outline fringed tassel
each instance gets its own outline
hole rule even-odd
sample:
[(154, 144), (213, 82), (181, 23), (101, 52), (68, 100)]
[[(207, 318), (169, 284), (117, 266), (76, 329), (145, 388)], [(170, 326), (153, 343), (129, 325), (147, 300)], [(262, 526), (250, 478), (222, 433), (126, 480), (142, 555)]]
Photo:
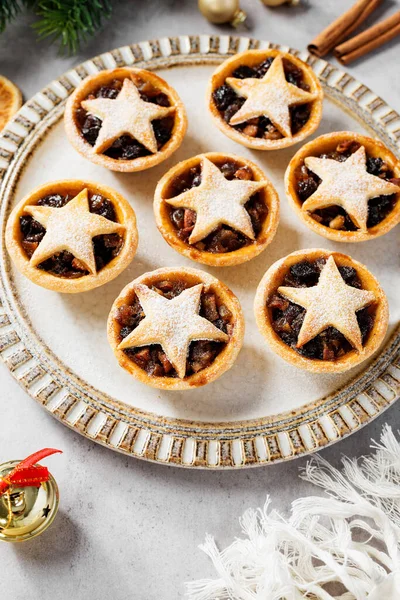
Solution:
[(316, 600), (400, 600), (400, 444), (389, 426), (384, 426), (379, 445), (373, 441), (372, 448), (376, 452), (358, 461), (343, 458), (343, 472), (335, 469), (319, 456), (312, 457), (301, 474), (302, 478), (325, 490), (329, 497), (310, 497), (298, 499), (292, 503), (291, 518), (287, 521), (270, 507), (269, 497), (263, 509), (246, 511), (240, 521), (245, 538), (236, 539), (228, 548), (220, 552), (211, 536), (207, 535), (205, 544), (199, 547), (211, 558), (219, 578), (187, 583), (187, 597), (191, 600), (302, 600), (306, 598)]

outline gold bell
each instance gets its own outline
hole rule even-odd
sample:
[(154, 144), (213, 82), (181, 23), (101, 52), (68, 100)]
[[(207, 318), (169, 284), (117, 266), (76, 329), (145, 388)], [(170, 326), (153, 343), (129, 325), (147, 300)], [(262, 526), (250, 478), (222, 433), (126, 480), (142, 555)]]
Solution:
[[(0, 497), (0, 541), (19, 542), (34, 538), (46, 530), (53, 521), (57, 513), (59, 504), (59, 492), (57, 484), (51, 473), (48, 481), (40, 484), (40, 487), (17, 487), (13, 486)], [(20, 461), (10, 461), (0, 465), (0, 478), (6, 479), (8, 474), (13, 470)]]

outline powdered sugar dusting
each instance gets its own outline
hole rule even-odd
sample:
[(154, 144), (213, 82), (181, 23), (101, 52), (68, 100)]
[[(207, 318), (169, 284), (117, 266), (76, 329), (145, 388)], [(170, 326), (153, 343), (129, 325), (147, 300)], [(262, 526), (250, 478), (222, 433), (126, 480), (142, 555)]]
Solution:
[(229, 121), (230, 125), (236, 125), (262, 115), (268, 117), (285, 137), (291, 136), (291, 128), (289, 106), (310, 102), (315, 98), (315, 94), (305, 91), (286, 81), (282, 58), (277, 56), (262, 79), (253, 78), (243, 79), (227, 78), (227, 82), (237, 94), (247, 99), (239, 111), (235, 113)]
[(278, 288), (280, 294), (306, 309), (306, 314), (298, 338), (298, 348), (302, 346), (330, 326), (334, 327), (343, 334), (357, 351), (362, 351), (362, 341), (360, 328), (357, 321), (356, 312), (376, 301), (374, 293), (366, 290), (360, 290), (346, 284), (341, 276), (334, 259), (331, 255), (322, 270), (317, 286), (307, 288), (295, 288), (283, 286)]
[(83, 101), (81, 104), (84, 109), (102, 120), (100, 131), (93, 150), (97, 153), (101, 153), (116, 139), (126, 134), (130, 135), (153, 153), (157, 152), (157, 143), (152, 125), (153, 120), (163, 118), (174, 112), (175, 107), (163, 107), (153, 103), (142, 100), (138, 89), (130, 79), (126, 78), (116, 99), (99, 98)]
[(221, 170), (206, 157), (202, 158), (202, 177), (200, 186), (194, 187), (173, 198), (164, 200), (173, 206), (191, 209), (197, 213), (195, 226), (189, 238), (189, 242), (193, 244), (203, 239), (217, 227), (223, 223), (243, 233), (250, 239), (254, 239), (254, 232), (250, 217), (244, 206), (252, 195), (266, 186), (266, 182), (245, 181), (236, 179), (232, 180), (226, 179)]
[(64, 206), (60, 208), (56, 208), (45, 206), (26, 206), (25, 211), (41, 224), (47, 230), (30, 260), (31, 266), (36, 266), (53, 255), (64, 250), (68, 251), (85, 264), (91, 273), (96, 273), (96, 265), (92, 241), (94, 236), (119, 232), (124, 229), (123, 225), (114, 222), (89, 211), (88, 192), (86, 188)]
[(311, 157), (306, 158), (304, 162), (307, 168), (317, 175), (322, 181), (317, 190), (302, 205), (303, 210), (312, 211), (332, 205), (338, 205), (343, 207), (358, 227), (362, 230), (367, 230), (368, 208), (368, 200), (383, 195), (388, 195), (400, 192), (400, 187), (367, 172), (365, 147), (362, 146), (343, 163), (332, 159)]
[(170, 300), (160, 295), (143, 284), (138, 284), (133, 287), (145, 314), (145, 318), (139, 324), (119, 345), (119, 349), (138, 347), (153, 344), (160, 344), (168, 358), (175, 368), (180, 378), (185, 377), (187, 356), (190, 342), (194, 340), (203, 340), (228, 341), (228, 336), (209, 321), (199, 315), (200, 300), (203, 284), (197, 285), (185, 290), (181, 294)]

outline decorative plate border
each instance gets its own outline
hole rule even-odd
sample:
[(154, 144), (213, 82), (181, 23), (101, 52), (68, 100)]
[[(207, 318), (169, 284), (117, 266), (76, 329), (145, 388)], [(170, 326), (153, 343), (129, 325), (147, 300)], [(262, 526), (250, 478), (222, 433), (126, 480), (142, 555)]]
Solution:
[(206, 423), (162, 417), (124, 405), (94, 389), (67, 369), (37, 336), (14, 293), (4, 241), (8, 199), (12, 194), (22, 169), (22, 157), (27, 156), (52, 125), (61, 117), (66, 99), (84, 77), (100, 70), (134, 64), (151, 70), (185, 64), (217, 64), (231, 54), (253, 48), (278, 48), (298, 56), (310, 65), (319, 77), (328, 96), (354, 115), (398, 155), (400, 150), (400, 116), (372, 91), (347, 73), (323, 60), (289, 47), (253, 39), (233, 36), (194, 35), (166, 38), (124, 46), (86, 61), (51, 83), (23, 106), (0, 135), (0, 220), (3, 234), (0, 240), (0, 356), (14, 377), (27, 392), (61, 422), (89, 438), (119, 452), (159, 463), (201, 468), (234, 468), (264, 465), (309, 453), (345, 437), (370, 421), (396, 401), (400, 393), (400, 326), (372, 365), (348, 385), (331, 395), (290, 412), (269, 417), (239, 422)]

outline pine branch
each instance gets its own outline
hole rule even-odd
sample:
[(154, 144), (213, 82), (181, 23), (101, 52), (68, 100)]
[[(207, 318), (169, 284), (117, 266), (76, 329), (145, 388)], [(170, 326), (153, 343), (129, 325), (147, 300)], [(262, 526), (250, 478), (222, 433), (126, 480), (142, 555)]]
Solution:
[(111, 13), (111, 4), (110, 0), (38, 0), (35, 13), (41, 18), (34, 26), (39, 35), (40, 39), (51, 37), (52, 41), (59, 40), (61, 51), (65, 50), (70, 54), (75, 54), (81, 43), (86, 41), (88, 37), (95, 34), (101, 27), (104, 20), (110, 17)]
[(21, 10), (20, 4), (19, 4), (18, 0), (0, 0), (0, 34), (4, 31), (8, 23), (12, 20), (17, 16)]

